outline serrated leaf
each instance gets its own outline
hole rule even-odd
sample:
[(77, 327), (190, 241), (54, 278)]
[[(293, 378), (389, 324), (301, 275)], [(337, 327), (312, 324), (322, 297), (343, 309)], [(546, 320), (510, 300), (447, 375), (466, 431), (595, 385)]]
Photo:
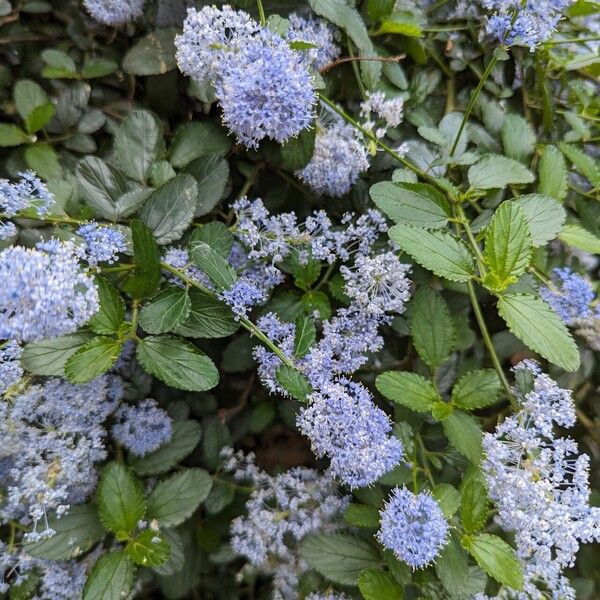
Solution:
[(135, 568), (132, 562), (124, 551), (114, 551), (101, 556), (94, 565), (84, 587), (83, 596), (82, 600), (122, 600), (127, 597), (133, 587)]
[(533, 182), (534, 178), (533, 174), (525, 167), (520, 163), (512, 159), (497, 155), (487, 155), (474, 165), (469, 168), (468, 173), (469, 184), (474, 188), (482, 190), (493, 189), (502, 189), (511, 184), (523, 184)]
[(48, 376), (63, 376), (65, 364), (70, 357), (92, 339), (93, 335), (83, 332), (76, 333), (54, 338), (32, 342), (26, 345), (23, 351), (20, 361), (24, 369), (37, 375)]
[(151, 334), (160, 334), (176, 330), (189, 316), (191, 309), (191, 301), (187, 289), (176, 286), (170, 286), (154, 297), (146, 304), (142, 308), (140, 312), (139, 321), (140, 326), (147, 332)]
[(486, 231), (484, 258), (490, 271), (484, 280), (484, 285), (494, 290), (503, 290), (518, 279), (521, 274), (525, 272), (529, 264), (532, 250), (532, 242), (524, 210), (518, 204), (508, 201), (501, 204), (494, 214), (491, 222)]
[(502, 386), (497, 374), (493, 369), (482, 369), (468, 372), (459, 379), (452, 390), (451, 400), (454, 405), (465, 410), (473, 410), (486, 407), (494, 404), (498, 401), (502, 391)]
[(152, 295), (158, 287), (161, 275), (160, 258), (160, 251), (148, 227), (141, 221), (135, 219), (130, 222), (134, 252), (135, 268), (134, 273), (122, 288), (136, 299), (140, 299)]
[(441, 551), (434, 564), (435, 571), (447, 592), (453, 597), (460, 598), (464, 598), (469, 597), (465, 590), (469, 580), (468, 557), (456, 541), (450, 539), (446, 545)]
[(170, 546), (161, 533), (146, 529), (139, 534), (133, 539), (128, 542), (125, 549), (126, 553), (132, 561), (141, 566), (148, 567), (155, 567), (163, 564), (169, 559), (170, 553)]
[(58, 518), (54, 514), (48, 518), (48, 527), (56, 532), (51, 538), (45, 538), (33, 543), (24, 544), (23, 549), (29, 555), (38, 558), (55, 561), (71, 560), (85, 553), (95, 544), (104, 537), (105, 532), (98, 517), (96, 507), (92, 505), (75, 505), (70, 508), (68, 513)]
[(160, 122), (156, 116), (147, 110), (134, 110), (125, 119), (115, 134), (114, 143), (115, 159), (121, 171), (129, 177), (142, 183), (146, 182), (150, 166), (158, 160), (164, 148), (162, 129)]
[(558, 146), (560, 150), (573, 164), (579, 173), (585, 176), (594, 187), (595, 188), (600, 187), (600, 169), (597, 162), (590, 156), (571, 144), (559, 143)]
[(167, 244), (179, 239), (191, 223), (195, 215), (197, 195), (197, 182), (191, 175), (181, 174), (168, 181), (149, 196), (140, 212), (140, 218), (152, 232), (157, 243), (161, 245)]
[(379, 558), (373, 547), (366, 541), (360, 538), (344, 534), (334, 533), (311, 535), (303, 539), (300, 545), (300, 556), (313, 568), (326, 578), (343, 585), (356, 585), (362, 569), (379, 567)]
[(175, 53), (174, 39), (177, 32), (176, 28), (168, 28), (158, 30), (150, 33), (138, 40), (128, 51), (123, 60), (123, 69), (128, 73), (142, 76), (163, 74), (175, 68), (177, 64)]
[(140, 482), (135, 479), (131, 470), (120, 463), (111, 462), (103, 469), (97, 491), (98, 513), (105, 528), (113, 533), (120, 539), (124, 539), (136, 528), (139, 521), (144, 518), (146, 510), (143, 488)]
[(401, 600), (404, 596), (403, 590), (402, 586), (398, 584), (390, 574), (378, 569), (366, 569), (361, 572), (358, 581), (358, 587), (364, 600), (380, 600), (384, 598), (387, 600)]
[(239, 322), (235, 318), (231, 310), (226, 304), (195, 288), (190, 288), (189, 293), (191, 304), (189, 316), (174, 332), (184, 337), (203, 338), (216, 338), (227, 337), (236, 332), (239, 327)]
[(424, 267), (439, 276), (454, 281), (466, 281), (472, 278), (474, 274), (474, 262), (467, 246), (461, 241), (446, 231), (429, 231), (402, 224), (397, 224), (390, 228), (388, 232), (389, 237), (417, 262)]
[(294, 357), (300, 358), (305, 355), (316, 340), (316, 329), (313, 321), (308, 315), (299, 315), (295, 321)]
[(534, 296), (526, 294), (504, 294), (498, 298), (498, 310), (501, 316), (506, 322), (511, 332), (533, 350), (537, 352), (542, 356), (567, 371), (575, 371), (579, 367), (580, 359), (576, 344), (564, 324), (552, 309), (542, 300)]
[(194, 468), (181, 471), (165, 480), (159, 482), (148, 498), (147, 515), (148, 519), (156, 519), (161, 527), (172, 527), (178, 525), (191, 516), (201, 503), (208, 495), (212, 487), (212, 478), (204, 469)]
[(162, 564), (152, 568), (153, 570), (160, 575), (167, 576), (179, 572), (183, 569), (185, 562), (185, 558), (184, 547), (182, 539), (178, 532), (172, 529), (167, 529), (160, 532), (170, 548), (170, 554), (168, 560)]
[(563, 227), (558, 236), (560, 240), (569, 245), (589, 253), (596, 254), (600, 254), (600, 238), (581, 226), (575, 223), (568, 223)]
[(176, 168), (180, 168), (184, 167), (194, 160), (201, 157), (211, 155), (222, 155), (228, 152), (231, 145), (231, 141), (227, 135), (226, 131), (216, 123), (211, 121), (206, 121), (202, 122), (195, 122), (183, 124), (177, 129), (170, 153), (170, 162)]
[(305, 402), (308, 395), (313, 391), (309, 381), (302, 373), (295, 368), (287, 365), (282, 365), (278, 368), (275, 376), (278, 384), (294, 398), (302, 402)]
[(211, 248), (208, 244), (198, 241), (190, 250), (190, 255), (192, 262), (203, 271), (215, 285), (218, 289), (222, 290), (229, 289), (237, 280), (237, 274), (233, 268), (221, 254)]
[(441, 483), (433, 487), (432, 494), (443, 513), (444, 517), (448, 519), (454, 515), (460, 506), (461, 496), (457, 489), (452, 485), (445, 483)]
[(433, 403), (441, 399), (431, 381), (416, 373), (388, 371), (377, 376), (375, 383), (378, 390), (383, 396), (414, 411), (422, 413), (429, 413), (433, 407)]
[(460, 452), (476, 465), (480, 462), (482, 455), (482, 431), (476, 419), (470, 415), (459, 410), (453, 410), (451, 414), (445, 419), (441, 421), (444, 432), (450, 443)]
[(376, 206), (395, 222), (426, 228), (441, 228), (446, 226), (449, 219), (452, 215), (450, 207), (445, 197), (433, 187), (426, 184), (414, 183), (403, 183), (381, 182), (370, 187), (369, 194)]
[(481, 533), (475, 537), (466, 539), (463, 543), (481, 568), (489, 575), (495, 579), (500, 583), (508, 586), (516, 590), (521, 590), (523, 587), (523, 577), (522, 566), (515, 553), (514, 549), (497, 536), (484, 533)]
[(520, 115), (513, 113), (506, 114), (502, 124), (501, 135), (504, 149), (507, 156), (520, 162), (526, 163), (534, 152), (536, 140), (534, 132), (528, 122)]
[(205, 391), (216, 386), (219, 380), (219, 374), (212, 360), (191, 343), (174, 336), (164, 335), (160, 336), (151, 336), (139, 341), (137, 348), (137, 357), (143, 367), (146, 371), (172, 387), (190, 391)]
[(488, 500), (486, 488), (482, 482), (476, 478), (470, 478), (464, 482), (461, 491), (461, 521), (465, 531), (468, 533), (474, 533), (480, 531), (484, 526), (486, 522), (488, 513)]
[(563, 202), (566, 197), (568, 189), (567, 172), (565, 161), (562, 153), (555, 146), (547, 146), (544, 151), (540, 160), (538, 169), (539, 173), (539, 193), (552, 197), (559, 202)]
[(71, 356), (66, 360), (64, 371), (66, 378), (72, 383), (80, 384), (88, 382), (107, 371), (113, 366), (120, 354), (123, 344), (122, 342), (106, 336), (97, 336), (88, 342)]
[(192, 452), (200, 442), (202, 435), (202, 428), (198, 422), (193, 420), (185, 420), (173, 422), (171, 441), (163, 445), (155, 451), (143, 457), (133, 457), (130, 461), (130, 465), (138, 475), (144, 476), (149, 475), (156, 475), (164, 473), (168, 471)]
[(195, 229), (188, 244), (188, 249), (191, 253), (197, 245), (207, 244), (210, 247), (224, 258), (227, 259), (229, 256), (233, 247), (234, 237), (225, 224), (217, 221), (204, 224)]
[(348, 523), (355, 526), (375, 529), (379, 527), (380, 514), (377, 507), (353, 503), (349, 505), (344, 513), (344, 520)]
[(414, 297), (412, 303), (412, 315), (410, 323), (410, 329), (414, 347), (423, 361), (433, 370), (440, 366), (449, 356), (452, 352), (454, 347), (454, 330), (449, 310), (443, 297), (435, 291), (427, 288), (420, 287)]
[(530, 194), (516, 197), (512, 201), (519, 205), (524, 211), (531, 236), (531, 240), (533, 247), (542, 247), (550, 241), (554, 239), (560, 231), (566, 218), (566, 212), (562, 206), (557, 201), (550, 197), (539, 194)]
[(102, 334), (112, 334), (118, 332), (124, 320), (125, 312), (125, 305), (121, 297), (115, 288), (102, 277), (96, 277), (95, 282), (98, 289), (100, 304), (100, 309), (92, 318), (88, 324), (95, 333)]

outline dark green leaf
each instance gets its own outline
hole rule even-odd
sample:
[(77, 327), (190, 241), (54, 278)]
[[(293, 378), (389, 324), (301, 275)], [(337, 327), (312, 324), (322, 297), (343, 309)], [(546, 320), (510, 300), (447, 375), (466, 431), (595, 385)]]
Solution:
[(49, 100), (44, 90), (36, 82), (29, 80), (19, 80), (15, 85), (13, 89), (13, 95), (16, 107), (24, 122), (28, 133), (34, 133), (45, 126), (55, 113), (55, 106)]
[(150, 33), (140, 39), (134, 46), (129, 49), (123, 60), (123, 69), (130, 74), (143, 76), (163, 74), (173, 69), (177, 66), (174, 43), (175, 34), (177, 30), (168, 28), (170, 29), (161, 29)]
[(304, 168), (310, 161), (312, 157), (314, 149), (316, 132), (316, 127), (312, 126), (301, 131), (299, 135), (289, 140), (281, 146), (281, 150), (284, 166), (289, 170), (298, 170)]
[(432, 493), (444, 515), (447, 519), (453, 516), (459, 508), (461, 500), (460, 493), (452, 485), (445, 483), (440, 483), (433, 488)]
[(224, 258), (229, 258), (234, 241), (234, 237), (225, 224), (215, 221), (203, 225), (195, 229), (190, 239), (188, 246), (190, 253), (198, 245), (204, 243), (220, 254)]
[(102, 334), (112, 334), (118, 332), (124, 320), (125, 312), (125, 305), (117, 290), (102, 277), (96, 277), (95, 282), (98, 288), (100, 303), (100, 308), (99, 312), (95, 314), (89, 322), (89, 326), (95, 333)]
[(476, 478), (470, 478), (464, 482), (461, 491), (461, 521), (466, 533), (475, 533), (481, 530), (485, 525), (488, 513), (488, 500), (486, 488), (482, 482)]
[(364, 600), (400, 600), (404, 597), (403, 588), (394, 579), (389, 573), (376, 569), (364, 569), (360, 574), (358, 581), (358, 587)]
[(113, 73), (118, 69), (118, 64), (114, 61), (106, 58), (99, 57), (87, 59), (81, 70), (81, 74), (84, 79), (91, 79), (104, 77)]
[(295, 368), (287, 365), (282, 365), (277, 370), (276, 375), (276, 379), (279, 385), (285, 390), (294, 398), (300, 401), (304, 402), (309, 394), (313, 391), (309, 381), (302, 373)]
[[(183, 171), (191, 175), (196, 179), (198, 186), (198, 197), (196, 205), (196, 217), (208, 214), (218, 203), (223, 198), (229, 177), (229, 165), (226, 159), (219, 155), (209, 155), (193, 161), (186, 166)], [(212, 222), (211, 224), (220, 224), (219, 222)]]
[(434, 402), (441, 400), (432, 383), (419, 374), (408, 372), (400, 372), (388, 371), (377, 376), (375, 384), (380, 393), (387, 398), (408, 408), (417, 412), (426, 413), (430, 412)]
[(39, 142), (27, 146), (24, 151), (24, 157), (28, 167), (36, 172), (42, 179), (49, 180), (60, 180), (63, 176), (63, 170), (59, 162), (58, 154), (52, 145)]
[(208, 244), (199, 241), (190, 249), (190, 256), (195, 265), (199, 267), (220, 290), (229, 289), (237, 280), (237, 274), (231, 265), (216, 251), (211, 248)]
[(170, 554), (168, 560), (164, 563), (153, 568), (155, 572), (161, 575), (171, 575), (180, 571), (183, 569), (185, 561), (184, 549), (183, 542), (180, 535), (174, 529), (167, 529), (162, 531), (161, 532), (162, 536), (169, 545), (170, 549)]
[(102, 472), (97, 491), (98, 507), (98, 513), (105, 528), (115, 534), (117, 538), (123, 540), (137, 527), (138, 521), (144, 518), (146, 510), (143, 488), (140, 482), (136, 480), (130, 469), (117, 462), (110, 462)]
[(595, 188), (600, 187), (600, 168), (597, 161), (590, 156), (571, 144), (559, 143), (559, 148), (562, 152), (573, 164), (579, 173), (585, 176)]
[(160, 251), (150, 231), (142, 221), (135, 219), (131, 221), (131, 227), (134, 250), (135, 268), (133, 276), (125, 283), (124, 290), (130, 294), (136, 299), (140, 299), (152, 295), (158, 287), (161, 275), (160, 260)]
[(504, 118), (501, 131), (502, 141), (505, 152), (508, 157), (526, 164), (534, 152), (536, 140), (534, 132), (528, 122), (520, 115), (513, 113), (509, 113)]
[(347, 508), (344, 514), (344, 520), (350, 524), (356, 526), (377, 529), (379, 526), (380, 515), (377, 507), (360, 504), (351, 503)]
[(452, 445), (472, 462), (477, 465), (480, 461), (482, 456), (482, 449), (481, 445), (482, 433), (480, 426), (475, 418), (459, 410), (453, 410), (451, 414), (441, 422), (445, 433), (448, 439)]
[(23, 130), (14, 124), (0, 123), (0, 147), (9, 147), (16, 146), (33, 141)]
[(139, 341), (137, 348), (137, 358), (145, 370), (172, 387), (190, 391), (204, 391), (215, 387), (219, 380), (219, 374), (212, 360), (191, 343), (176, 337), (168, 335), (161, 336), (151, 336)]
[(203, 156), (216, 155), (224, 155), (229, 149), (232, 144), (224, 129), (214, 122), (210, 121), (198, 122), (187, 123), (183, 125), (177, 130), (170, 153), (170, 162), (176, 168), (180, 168), (184, 167), (194, 160)]
[(191, 308), (191, 301), (187, 289), (176, 286), (169, 286), (145, 304), (140, 312), (139, 321), (140, 326), (147, 332), (153, 334), (160, 334), (176, 330), (189, 316)]
[(112, 551), (100, 557), (93, 567), (84, 587), (83, 596), (82, 600), (123, 600), (130, 592), (133, 586), (134, 580), (135, 568), (132, 562), (124, 551)]
[(28, 371), (37, 375), (48, 376), (63, 376), (65, 365), (68, 359), (92, 339), (92, 335), (84, 332), (78, 332), (76, 333), (54, 338), (32, 342), (26, 345), (21, 356), (21, 365)]
[(122, 346), (122, 342), (105, 336), (99, 336), (92, 339), (67, 359), (64, 370), (66, 378), (72, 383), (86, 383), (109, 370), (115, 363), (121, 352)]
[(498, 401), (502, 391), (502, 386), (497, 374), (493, 369), (482, 369), (468, 372), (459, 379), (452, 390), (452, 401), (454, 405), (465, 410), (473, 410), (486, 407), (496, 403)]
[(440, 579), (444, 587), (452, 597), (463, 598), (469, 597), (465, 590), (469, 579), (468, 557), (458, 544), (451, 538), (435, 561), (434, 565), (436, 573)]
[(305, 355), (316, 340), (316, 329), (313, 321), (308, 315), (300, 315), (296, 318), (295, 325), (294, 356), (299, 358)]
[(189, 316), (174, 332), (185, 337), (202, 338), (218, 338), (231, 336), (239, 327), (239, 322), (235, 320), (234, 316), (231, 310), (226, 304), (195, 288), (191, 288), (189, 294), (191, 301), (191, 308)]

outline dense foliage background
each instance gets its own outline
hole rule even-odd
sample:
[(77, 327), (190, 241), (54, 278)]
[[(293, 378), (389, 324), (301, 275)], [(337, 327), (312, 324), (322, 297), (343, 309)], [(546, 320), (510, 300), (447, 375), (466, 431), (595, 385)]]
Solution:
[(599, 423), (600, 306), (596, 299), (600, 229), (600, 169), (598, 164), (600, 5), (596, 1), (397, 0), (235, 1), (201, 12), (210, 3), (182, 0), (0, 0), (0, 436), (0, 597), (22, 599), (216, 598), (396, 599), (537, 598), (600, 598)]

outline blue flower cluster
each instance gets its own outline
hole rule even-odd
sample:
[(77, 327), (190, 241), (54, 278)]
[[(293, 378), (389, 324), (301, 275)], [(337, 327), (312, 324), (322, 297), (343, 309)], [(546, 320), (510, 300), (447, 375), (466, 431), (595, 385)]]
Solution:
[[(530, 389), (519, 393), (520, 410), (497, 426), (495, 432), (484, 434), (483, 445), (486, 457), (483, 466), (488, 485), (489, 495), (498, 507), (498, 522), (505, 530), (514, 532), (518, 555), (524, 561), (525, 583), (523, 593), (515, 594), (515, 598), (535, 598), (550, 597), (556, 600), (576, 597), (567, 579), (562, 573), (565, 568), (573, 565), (580, 543), (600, 541), (600, 508), (589, 506), (589, 456), (578, 453), (577, 443), (571, 439), (556, 435), (553, 426), (572, 427), (576, 420), (574, 403), (569, 390), (562, 389), (533, 362), (524, 361), (515, 367), (517, 377), (531, 380)], [(551, 590), (551, 596), (547, 596), (539, 590)]]
[(86, 323), (99, 309), (98, 292), (93, 278), (80, 266), (80, 260), (83, 256), (83, 250), (70, 242), (51, 241), (38, 244), (37, 249), (29, 249), (19, 246), (7, 248), (0, 252), (0, 339), (13, 339), (19, 341), (29, 341), (62, 335), (73, 332)]
[(105, 226), (101, 226), (95, 222), (89, 222), (79, 228), (76, 232), (85, 239), (86, 260), (89, 264), (94, 266), (101, 262), (106, 262), (112, 265), (117, 259), (119, 253), (126, 251), (126, 246), (125, 237), (123, 233), (113, 228)]
[(235, 518), (231, 524), (231, 545), (235, 553), (246, 557), (254, 567), (273, 574), (274, 599), (283, 600), (297, 597), (298, 577), (309, 568), (300, 558), (294, 548), (307, 534), (335, 528), (333, 520), (347, 508), (350, 500), (349, 496), (341, 496), (332, 477), (314, 470), (298, 467), (273, 477), (256, 467), (253, 454), (245, 455), (240, 452), (234, 454), (231, 448), (227, 448), (222, 452), (226, 461), (224, 466), (227, 471), (232, 471), (236, 480), (251, 482), (256, 488), (251, 494), (246, 504), (247, 515)]
[[(8, 402), (0, 402), (0, 435), (3, 441), (0, 464), (0, 479), (5, 490), (0, 506), (0, 522), (17, 521), (26, 526), (33, 525), (33, 530), (25, 535), (25, 539), (34, 540), (52, 535), (46, 520), (48, 511), (53, 509), (59, 516), (66, 513), (71, 505), (83, 502), (95, 488), (97, 477), (94, 465), (106, 458), (104, 421), (115, 409), (120, 399), (120, 386), (112, 384), (112, 376), (104, 376), (85, 385), (73, 385), (61, 379), (50, 379), (42, 385), (34, 385)], [(37, 530), (40, 522), (44, 525), (42, 531)]]
[(130, 452), (137, 456), (143, 456), (156, 450), (171, 439), (172, 431), (172, 421), (166, 412), (158, 406), (155, 400), (148, 398), (135, 405), (124, 404), (116, 411), (115, 416), (116, 421), (111, 430), (112, 436)]
[(117, 26), (123, 25), (140, 17), (142, 14), (146, 0), (84, 0), (83, 4), (91, 16), (97, 21), (106, 25)]
[(532, 51), (541, 43), (550, 38), (568, 6), (572, 4), (574, 0), (482, 0), (483, 5), (486, 9), (495, 11), (488, 21), (487, 29), (489, 33), (497, 38), (502, 44), (528, 46)]
[(221, 9), (206, 7), (199, 11), (191, 8), (184, 23), (182, 34), (176, 37), (177, 59), (182, 72), (198, 80), (209, 80), (214, 87), (223, 112), (223, 121), (241, 143), (250, 148), (256, 148), (262, 139), (270, 138), (282, 143), (295, 136), (313, 121), (316, 98), (310, 72), (302, 52), (292, 50), (286, 40), (252, 20), (247, 13), (225, 6)]
[[(0, 179), (0, 211), (3, 217), (13, 217), (27, 209), (34, 209), (38, 216), (44, 216), (56, 201), (45, 185), (31, 170), (19, 173), (20, 181), (12, 183), (6, 179)], [(17, 236), (17, 229), (13, 223), (0, 221), (0, 240), (5, 240)]]
[(440, 508), (434, 498), (427, 492), (416, 494), (403, 487), (394, 489), (384, 508), (381, 512), (381, 526), (377, 536), (384, 547), (393, 551), (397, 558), (405, 562), (413, 568), (421, 568), (432, 562), (439, 553), (441, 549), (448, 541), (449, 528)]
[(22, 353), (22, 349), (13, 339), (0, 346), (0, 396), (6, 392), (10, 387), (20, 380), (23, 374), (23, 370), (19, 363), (19, 359)]
[(340, 55), (340, 48), (335, 42), (335, 33), (331, 26), (323, 20), (310, 15), (305, 16), (293, 13), (288, 16), (290, 24), (286, 35), (288, 42), (305, 42), (314, 46), (304, 51), (305, 59), (308, 64), (318, 70), (333, 62)]

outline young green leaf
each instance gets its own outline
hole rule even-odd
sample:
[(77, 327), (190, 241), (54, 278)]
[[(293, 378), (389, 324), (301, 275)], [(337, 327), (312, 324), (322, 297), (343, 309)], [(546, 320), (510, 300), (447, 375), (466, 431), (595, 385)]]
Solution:
[(568, 223), (563, 227), (558, 236), (560, 240), (569, 245), (589, 253), (596, 254), (600, 254), (600, 238), (580, 225), (575, 223)]
[(146, 504), (142, 485), (134, 476), (130, 469), (117, 462), (111, 462), (103, 469), (97, 491), (98, 513), (105, 528), (115, 534), (119, 540), (124, 540), (136, 528), (139, 521), (144, 518), (146, 511)]
[(452, 597), (461, 598), (470, 597), (465, 591), (469, 580), (468, 556), (460, 546), (454, 539), (450, 539), (435, 561), (434, 565), (436, 573), (440, 579), (444, 587)]
[(188, 244), (189, 253), (193, 253), (194, 248), (198, 245), (206, 244), (221, 255), (225, 260), (230, 255), (234, 240), (234, 236), (229, 230), (226, 225), (220, 222), (210, 222), (195, 229)]
[(466, 281), (472, 278), (474, 274), (474, 260), (466, 245), (447, 231), (429, 231), (402, 224), (397, 224), (390, 228), (388, 232), (389, 237), (417, 262), (440, 277), (455, 281)]
[(488, 499), (486, 489), (482, 482), (475, 478), (471, 478), (464, 482), (461, 491), (461, 521), (465, 531), (468, 533), (474, 533), (479, 531), (484, 527), (488, 514)]
[(89, 382), (96, 377), (108, 371), (114, 364), (118, 358), (121, 352), (123, 344), (121, 341), (105, 336), (98, 336), (93, 338), (66, 360), (65, 364), (64, 373), (67, 379), (72, 383), (80, 384)]
[(170, 553), (170, 546), (161, 533), (146, 529), (128, 542), (125, 549), (126, 554), (132, 561), (141, 566), (146, 567), (155, 567), (163, 564), (169, 559)]
[(344, 513), (344, 520), (354, 526), (375, 529), (379, 527), (379, 521), (380, 517), (378, 508), (373, 506), (353, 503), (349, 505)]
[(597, 162), (590, 156), (571, 144), (559, 143), (558, 146), (561, 151), (573, 164), (578, 171), (587, 178), (592, 185), (596, 188), (600, 187), (600, 168)]
[(473, 410), (486, 407), (494, 404), (498, 401), (502, 391), (502, 385), (494, 369), (482, 369), (468, 372), (458, 380), (453, 389), (451, 399), (453, 404), (458, 407), (465, 410)]
[(284, 166), (290, 171), (302, 169), (309, 163), (312, 157), (314, 149), (316, 133), (316, 128), (314, 125), (302, 130), (299, 135), (290, 139), (280, 147)]
[(276, 375), (276, 379), (279, 384), (285, 390), (294, 398), (302, 402), (305, 402), (308, 395), (313, 391), (309, 381), (303, 374), (293, 367), (286, 365), (281, 365), (277, 370)]
[(580, 359), (577, 346), (566, 327), (555, 312), (542, 300), (529, 294), (513, 294), (501, 295), (498, 300), (498, 310), (500, 315), (506, 322), (511, 332), (533, 350), (537, 352), (545, 358), (567, 371), (575, 371), (579, 367)]
[(144, 369), (148, 372), (172, 387), (190, 391), (205, 391), (216, 386), (219, 380), (219, 374), (212, 360), (191, 343), (171, 335), (164, 335), (160, 336), (150, 336), (139, 341), (137, 348), (137, 357)]
[(124, 320), (125, 314), (125, 305), (120, 295), (116, 289), (102, 277), (96, 277), (95, 282), (98, 288), (98, 292), (100, 301), (100, 310), (92, 318), (89, 323), (90, 328), (96, 333), (107, 335), (113, 334), (118, 332)]
[(431, 381), (416, 373), (388, 371), (377, 376), (375, 384), (380, 393), (387, 398), (414, 411), (422, 413), (428, 413), (432, 410), (433, 404), (441, 399)]

